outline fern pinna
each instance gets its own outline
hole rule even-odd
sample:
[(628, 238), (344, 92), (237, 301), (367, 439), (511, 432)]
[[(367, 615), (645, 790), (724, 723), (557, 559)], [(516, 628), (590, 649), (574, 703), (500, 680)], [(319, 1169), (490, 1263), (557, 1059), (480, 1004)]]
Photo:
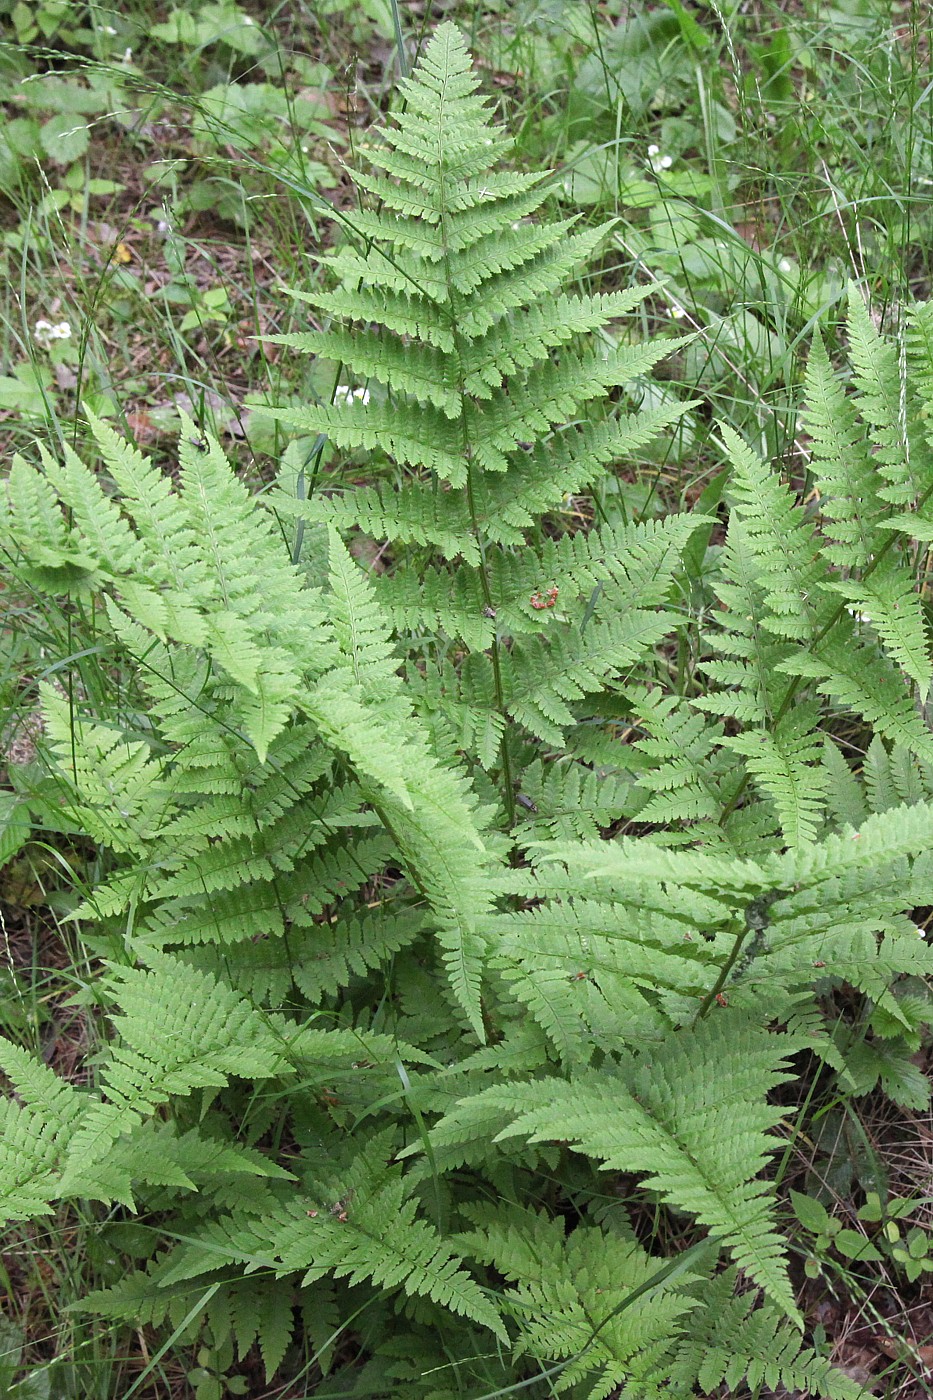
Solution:
[[(256, 1345), (267, 1375), (307, 1373), (326, 1392), (447, 1400), (514, 1389), (582, 1397), (688, 1395), (742, 1383), (853, 1398), (858, 1388), (803, 1343), (772, 1170), (802, 1054), (821, 1057), (843, 1097), (880, 1086), (911, 1109), (927, 1100), (912, 1058), (930, 1011), (922, 980), (931, 960), (909, 911), (933, 903), (933, 765), (925, 708), (929, 655), (910, 542), (931, 540), (933, 357), (929, 308), (916, 309), (905, 342), (909, 377), (852, 294), (848, 390), (817, 339), (806, 378), (818, 520), (745, 441), (722, 429), (730, 473), (725, 541), (708, 552), (702, 632), (689, 610), (685, 554), (703, 555), (714, 521), (697, 512), (635, 522), (603, 510), (593, 529), (559, 533), (559, 509), (684, 412), (602, 413), (597, 402), (655, 365), (678, 342), (629, 339), (624, 320), (645, 289), (586, 296), (562, 290), (608, 233), (545, 218), (542, 178), (497, 169), (506, 152), (455, 28), (442, 25), (404, 91), (405, 109), (356, 181), (377, 203), (326, 262), (338, 285), (303, 295), (331, 324), (284, 340), (366, 378), (367, 394), (336, 404), (275, 410), (283, 421), (394, 472), (366, 486), (346, 485), (289, 446), (275, 491), (251, 498), (213, 442), (184, 427), (177, 486), (104, 423), (89, 415), (90, 469), (75, 451), (14, 462), (5, 489), (10, 588), (61, 602), (83, 640), (62, 683), (42, 684), (42, 760), (14, 776), (22, 812), (50, 839), (82, 840), (101, 854), (70, 911), (102, 973), (83, 1000), (110, 1013), (88, 1083), (70, 1084), (13, 1040), (0, 1042), (0, 1065), (15, 1091), (4, 1105), (0, 1170), (7, 1218), (40, 1221), (76, 1200), (100, 1202), (103, 1237), (135, 1211), (153, 1227), (139, 1266), (84, 1300), (89, 1312), (245, 1356)], [(383, 543), (389, 568), (367, 576), (343, 540), (360, 530)], [(858, 1026), (824, 1016), (834, 986), (862, 997)], [(662, 642), (678, 630), (696, 663), (676, 677)]]

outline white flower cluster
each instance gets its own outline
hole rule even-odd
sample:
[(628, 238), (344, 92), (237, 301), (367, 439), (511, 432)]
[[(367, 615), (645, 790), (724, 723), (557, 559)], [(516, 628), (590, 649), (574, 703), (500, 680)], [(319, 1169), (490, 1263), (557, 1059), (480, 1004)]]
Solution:
[(52, 323), (44, 319), (38, 319), (34, 328), (34, 337), (38, 345), (44, 349), (48, 349), (53, 341), (70, 339), (72, 333), (70, 325), (66, 322)]
[(352, 404), (356, 399), (365, 405), (370, 402), (370, 394), (368, 390), (362, 387), (353, 389), (346, 385), (338, 385), (334, 393), (334, 404)]
[(666, 154), (661, 154), (659, 146), (652, 144), (647, 149), (648, 163), (652, 171), (656, 174), (664, 170), (670, 169), (673, 163), (672, 157)]

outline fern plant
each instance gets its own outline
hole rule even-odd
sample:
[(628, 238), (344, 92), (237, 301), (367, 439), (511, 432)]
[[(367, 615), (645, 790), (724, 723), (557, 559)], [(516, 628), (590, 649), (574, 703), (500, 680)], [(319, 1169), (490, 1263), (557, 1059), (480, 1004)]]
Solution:
[[(816, 339), (806, 378), (816, 518), (749, 444), (722, 428), (730, 474), (725, 544), (710, 551), (703, 628), (689, 609), (685, 557), (703, 554), (714, 522), (699, 512), (636, 522), (608, 513), (596, 482), (685, 411), (602, 412), (598, 402), (651, 369), (678, 341), (638, 341), (623, 321), (647, 289), (588, 296), (563, 290), (608, 233), (547, 220), (543, 179), (498, 168), (506, 151), (454, 26), (441, 26), (404, 91), (405, 108), (356, 181), (379, 204), (325, 262), (337, 286), (302, 294), (331, 324), (287, 340), (368, 380), (363, 397), (276, 412), (341, 451), (370, 451), (377, 484), (343, 486), (289, 447), (275, 491), (252, 498), (213, 441), (184, 426), (177, 484), (91, 414), (86, 452), (14, 461), (5, 490), (8, 585), (61, 608), (84, 642), (60, 683), (42, 685), (42, 760), (13, 777), (32, 822), (97, 852), (70, 911), (101, 974), (82, 1000), (102, 1009), (103, 1046), (86, 1081), (71, 1084), (11, 1038), (0, 1043), (0, 1066), (15, 1091), (4, 1106), (0, 1180), (7, 1219), (31, 1222), (80, 1202), (100, 1203), (103, 1237), (135, 1211), (153, 1225), (149, 1255), (83, 1302), (92, 1315), (207, 1338), (227, 1367), (257, 1345), (267, 1376), (305, 1364), (323, 1393), (476, 1399), (519, 1385), (536, 1395), (649, 1397), (764, 1383), (849, 1400), (859, 1389), (805, 1344), (774, 1177), (802, 1061), (816, 1055), (852, 1098), (877, 1084), (908, 1108), (926, 1101), (911, 1059), (930, 1011), (921, 979), (932, 967), (912, 914), (933, 903), (933, 770), (926, 708), (930, 669), (917, 545), (931, 540), (933, 359), (930, 308), (914, 310), (901, 357), (851, 296), (848, 389)], [(561, 533), (558, 512), (566, 492), (589, 493), (601, 523)], [(379, 540), (389, 567), (367, 575), (344, 543), (361, 530)], [(858, 1024), (827, 1014), (838, 986), (861, 1000)], [(666, 639), (677, 632), (696, 666), (673, 667)], [(648, 1215), (683, 1243), (668, 1252)]]

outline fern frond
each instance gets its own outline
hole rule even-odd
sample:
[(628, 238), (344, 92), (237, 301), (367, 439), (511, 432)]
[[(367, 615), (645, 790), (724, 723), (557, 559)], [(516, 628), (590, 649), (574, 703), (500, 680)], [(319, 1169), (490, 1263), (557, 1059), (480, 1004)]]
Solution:
[(73, 794), (73, 812), (91, 836), (114, 851), (142, 854), (172, 810), (163, 791), (161, 767), (146, 743), (129, 741), (121, 730), (76, 719), (67, 700), (49, 685), (42, 685), (41, 694), (46, 731), (52, 743), (63, 785)]
[(802, 509), (794, 504), (791, 494), (755, 452), (726, 424), (720, 428), (733, 468), (732, 487), (736, 497), (736, 509), (744, 527), (748, 550), (756, 562), (759, 580), (770, 614), (767, 625), (779, 636), (801, 640), (815, 634), (820, 622), (819, 591), (826, 577), (825, 567), (819, 562), (816, 537), (806, 525)]
[(750, 1025), (743, 1017), (729, 1014), (702, 1022), (687, 1035), (673, 1035), (655, 1052), (619, 1075), (581, 1071), (573, 1081), (540, 1081), (486, 1090), (473, 1100), (466, 1099), (432, 1131), (439, 1145), (475, 1130), (474, 1106), (507, 1114), (511, 1121), (495, 1137), (526, 1136), (533, 1142), (558, 1138), (615, 1169), (645, 1173), (646, 1186), (659, 1191), (663, 1199), (691, 1213), (731, 1250), (737, 1262), (791, 1318), (798, 1314), (784, 1263), (784, 1241), (776, 1231), (769, 1189), (757, 1178), (776, 1142), (767, 1131), (780, 1119), (781, 1109), (764, 1103), (766, 1090), (791, 1077), (783, 1057), (792, 1050), (782, 1039)]
[(641, 345), (620, 347), (611, 354), (565, 355), (558, 365), (548, 363), (531, 369), (522, 384), (509, 384), (509, 390), (492, 390), (488, 402), (482, 401), (475, 407), (468, 405), (466, 410), (467, 434), (475, 458), (485, 471), (506, 471), (509, 456), (523, 440), (534, 439), (554, 426), (565, 422), (586, 403), (602, 395), (608, 387), (626, 383), (650, 369), (682, 340), (657, 340)]
[(0, 1038), (0, 1066), (23, 1102), (7, 1098), (0, 1104), (0, 1216), (4, 1221), (25, 1220), (52, 1213), (52, 1201), (58, 1196), (58, 1177), (61, 1158), (82, 1117), (88, 1102), (88, 1097), (62, 1080), (36, 1058), (8, 1040)]
[(683, 552), (692, 534), (710, 521), (701, 515), (672, 515), (664, 520), (605, 526), (546, 540), (538, 553), (532, 556), (512, 555), (502, 558), (493, 581), (498, 620), (512, 633), (528, 630), (529, 620), (540, 631), (540, 620), (529, 601), (530, 594), (551, 581), (559, 586), (562, 611), (573, 596), (583, 596), (588, 602), (596, 588), (600, 593), (590, 615), (598, 618), (635, 607), (643, 609), (660, 606), (669, 600), (673, 578), (681, 566)]
[(882, 499), (894, 505), (907, 504), (918, 494), (912, 481), (906, 425), (902, 409), (901, 376), (897, 349), (875, 328), (856, 283), (849, 282), (847, 325), (850, 358), (853, 366), (854, 401), (860, 416), (869, 428), (877, 448), (874, 459), (885, 484), (877, 493)]
[(470, 1210), (476, 1227), (460, 1237), (473, 1255), (505, 1276), (510, 1285), (503, 1299), (521, 1328), (521, 1347), (538, 1361), (566, 1361), (557, 1384), (561, 1390), (585, 1384), (587, 1397), (605, 1397), (636, 1376), (696, 1304), (683, 1287), (696, 1277), (688, 1273), (671, 1284), (651, 1281), (663, 1272), (664, 1261), (646, 1253), (638, 1244), (589, 1225), (579, 1225), (566, 1238), (563, 1220), (548, 1220), (530, 1210), (501, 1207)]
[(781, 670), (792, 674), (816, 679), (818, 691), (849, 707), (864, 718), (878, 733), (907, 748), (926, 762), (933, 761), (933, 738), (915, 708), (898, 667), (876, 649), (858, 641), (851, 620), (842, 618), (829, 634), (812, 652), (791, 655), (779, 664)]
[(620, 292), (588, 297), (558, 296), (541, 305), (529, 306), (493, 326), (485, 336), (466, 343), (462, 357), (464, 384), (466, 391), (486, 399), (509, 376), (547, 360), (552, 349), (599, 329), (611, 318), (628, 314), (650, 293), (650, 286), (641, 286)]
[(625, 691), (635, 703), (638, 726), (646, 730), (648, 735), (635, 741), (632, 747), (643, 759), (636, 774), (636, 789), (647, 795), (634, 811), (640, 819), (666, 825), (680, 821), (703, 823), (704, 835), (717, 824), (734, 791), (737, 780), (733, 765), (727, 763), (721, 749), (723, 729), (684, 705), (678, 705), (673, 697), (662, 696), (630, 685)]
[[(546, 199), (546, 190), (541, 188), (541, 177), (517, 174), (513, 193), (508, 193), (511, 183), (497, 189), (497, 198), (491, 206), (477, 204), (463, 210), (451, 211), (443, 228), (437, 208), (424, 206), (416, 218), (404, 212), (390, 218), (367, 210), (355, 210), (352, 217), (352, 230), (355, 235), (374, 240), (381, 240), (419, 254), (432, 262), (440, 262), (446, 254), (459, 252), (502, 228), (506, 216), (513, 223), (534, 213)], [(385, 207), (393, 207), (391, 196), (382, 201)], [(385, 185), (397, 196), (398, 186)]]
[(379, 1289), (402, 1289), (410, 1296), (422, 1296), (488, 1328), (505, 1341), (506, 1333), (495, 1308), (462, 1266), (462, 1260), (424, 1219), (416, 1218), (416, 1202), (408, 1197), (401, 1169), (385, 1166), (385, 1133), (359, 1152), (346, 1172), (323, 1187), (316, 1199), (281, 1199), (274, 1208), (255, 1215), (242, 1214), (208, 1223), (191, 1245), (181, 1247), (163, 1280), (167, 1284), (181, 1281), (230, 1262), (271, 1268), (280, 1276), (301, 1271), (303, 1285), (331, 1273), (354, 1284), (370, 1278)]
[(571, 902), (550, 901), (527, 912), (500, 916), (496, 923), (497, 959), (512, 995), (527, 1006), (565, 1063), (587, 1062), (595, 1044), (636, 1045), (663, 1036), (669, 1023), (657, 1010), (652, 994), (656, 990), (700, 996), (715, 977), (719, 953), (714, 943), (694, 939), (684, 922), (632, 905), (603, 903), (578, 897)]
[(905, 336), (907, 360), (910, 372), (911, 389), (919, 402), (918, 415), (921, 430), (928, 446), (933, 449), (933, 344), (933, 302), (916, 303), (908, 309)]
[(241, 998), (213, 978), (165, 954), (152, 951), (147, 954), (148, 969), (116, 969), (113, 974), (122, 1013), (115, 1020), (123, 1043), (112, 1047), (100, 1073), (107, 1097), (89, 1108), (69, 1143), (60, 1189), (63, 1194), (97, 1194), (100, 1184), (100, 1163), (115, 1140), (173, 1094), (186, 1095), (196, 1088), (224, 1085), (232, 1074), (259, 1078), (270, 1077), (285, 1064), (283, 1038)]
[[(735, 1271), (726, 1271), (696, 1291), (701, 1306), (688, 1314), (684, 1325), (675, 1326), (676, 1341), (672, 1355), (655, 1374), (657, 1386), (685, 1395), (697, 1384), (704, 1394), (714, 1394), (724, 1383), (731, 1392), (744, 1380), (752, 1388), (764, 1386), (822, 1396), (829, 1400), (858, 1400), (864, 1393), (862, 1387), (831, 1366), (827, 1359), (800, 1345), (799, 1333), (785, 1319), (780, 1311), (767, 1301), (756, 1307), (753, 1294), (734, 1295)], [(634, 1393), (652, 1395), (654, 1390)]]
[(869, 564), (885, 538), (876, 527), (887, 509), (877, 493), (877, 476), (873, 459), (860, 429), (855, 409), (834, 374), (819, 330), (814, 335), (806, 371), (806, 428), (812, 439), (811, 470), (817, 481), (821, 508), (830, 540), (823, 547), (824, 556), (832, 562), (852, 569), (861, 570)]
[(676, 620), (674, 613), (632, 609), (620, 617), (613, 616), (591, 624), (585, 632), (564, 630), (554, 632), (548, 646), (543, 638), (526, 638), (511, 650), (503, 667), (507, 709), (511, 715), (544, 741), (562, 745), (564, 727), (572, 724), (575, 717), (568, 704), (583, 697), (589, 691), (600, 691), (607, 678), (633, 666), (639, 658), (664, 638)]
[(72, 449), (63, 445), (64, 466), (60, 464), (44, 447), (40, 447), (44, 473), (62, 501), (67, 502), (75, 529), (79, 533), (90, 553), (111, 576), (125, 579), (127, 575), (145, 573), (147, 561), (145, 548), (133, 532), (116, 503), (104, 490), (98, 477), (83, 463)]
[[(824, 736), (823, 764), (826, 777), (824, 781), (827, 806), (837, 825), (850, 827), (856, 831), (868, 815), (868, 809), (860, 783), (837, 746), (828, 736)], [(873, 740), (869, 752), (877, 741)]]
[(933, 677), (933, 664), (920, 596), (917, 592), (913, 571), (895, 556), (890, 555), (865, 578), (834, 582), (828, 586), (846, 598), (859, 621), (870, 625), (878, 634), (887, 652), (906, 675), (915, 681), (925, 696)]
[(397, 630), (414, 632), (425, 629), (433, 634), (443, 630), (452, 638), (461, 637), (472, 650), (483, 651), (491, 644), (495, 635), (494, 619), (487, 617), (480, 579), (473, 571), (461, 567), (450, 572), (433, 567), (422, 571), (402, 567), (374, 582), (379, 602)]
[(741, 735), (724, 740), (725, 747), (745, 756), (748, 769), (762, 789), (775, 804), (784, 837), (789, 846), (797, 847), (816, 838), (822, 820), (823, 798), (822, 744), (818, 729), (819, 707), (814, 703), (805, 703), (795, 706), (773, 730), (748, 730)]
[(80, 1300), (81, 1311), (111, 1319), (132, 1321), (140, 1325), (159, 1325), (171, 1318), (181, 1321), (204, 1292), (203, 1285), (184, 1283), (167, 1285), (164, 1280), (172, 1258), (163, 1254), (143, 1269), (128, 1272), (117, 1287), (91, 1291)]
[(340, 449), (383, 450), (399, 464), (432, 471), (455, 487), (464, 485), (466, 469), (458, 427), (451, 424), (445, 413), (429, 404), (418, 406), (401, 402), (383, 405), (373, 402), (367, 405), (356, 403), (343, 407), (297, 408), (264, 408), (264, 414), (302, 433), (323, 434)]
[(704, 712), (770, 728), (786, 694), (787, 684), (775, 668), (789, 654), (787, 644), (779, 642), (767, 625), (769, 614), (759, 582), (757, 557), (749, 547), (745, 524), (734, 514), (731, 519), (722, 558), (723, 576), (717, 585), (717, 593), (725, 614), (717, 619), (723, 626), (707, 638), (714, 659), (705, 660), (700, 667), (701, 672), (723, 689), (694, 698), (691, 704)]
[(376, 380), (396, 392), (408, 394), (422, 404), (432, 404), (453, 420), (459, 418), (462, 408), (462, 396), (456, 383), (445, 383), (451, 368), (450, 358), (431, 345), (409, 344), (394, 336), (364, 334), (331, 329), (321, 332), (307, 332), (265, 337), (270, 342), (345, 364), (357, 377)]
[(484, 474), (474, 488), (478, 522), (489, 541), (504, 545), (523, 545), (523, 530), (532, 524), (539, 514), (558, 507), (568, 493), (586, 490), (613, 461), (635, 454), (696, 406), (689, 401), (672, 403), (602, 422), (596, 421), (559, 429), (553, 442), (535, 443), (530, 451), (510, 458), (508, 474)]
[(547, 765), (537, 760), (526, 768), (522, 778), (522, 791), (538, 810), (527, 816), (537, 834), (547, 832), (558, 838), (577, 836), (586, 839), (592, 838), (634, 807), (632, 799), (632, 777), (602, 774), (577, 762), (560, 762)]
[(19, 570), (24, 579), (41, 589), (64, 593), (92, 587), (97, 582), (98, 560), (75, 530), (67, 526), (58, 502), (48, 490), (42, 476), (17, 454), (4, 485), (4, 519), (9, 538), (20, 554)]
[(137, 449), (116, 434), (110, 425), (88, 413), (88, 421), (109, 473), (119, 490), (125, 507), (132, 517), (137, 535), (147, 552), (147, 565), (154, 582), (172, 592), (172, 610), (168, 620), (171, 636), (197, 646), (203, 638), (203, 623), (192, 605), (202, 597), (207, 587), (207, 571), (192, 522), (172, 489), (170, 480), (151, 465)]
[(280, 493), (269, 503), (276, 512), (297, 519), (335, 525), (345, 531), (355, 526), (376, 538), (391, 538), (399, 542), (429, 545), (445, 558), (452, 559), (461, 556), (466, 564), (479, 564), (479, 552), (470, 531), (469, 513), (462, 497), (450, 491), (432, 489), (429, 482), (409, 481), (396, 490), (384, 484), (354, 488), (331, 496), (318, 496), (312, 501), (295, 500)]

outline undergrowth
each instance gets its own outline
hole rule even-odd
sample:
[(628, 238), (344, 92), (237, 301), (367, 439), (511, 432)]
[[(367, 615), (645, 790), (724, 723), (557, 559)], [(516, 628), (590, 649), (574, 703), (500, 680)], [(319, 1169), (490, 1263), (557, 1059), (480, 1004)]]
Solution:
[[(97, 1286), (74, 1293), (71, 1342), (9, 1393), (82, 1394), (83, 1348), (142, 1329), (155, 1340), (129, 1385), (112, 1353), (92, 1358), (99, 1394), (131, 1395), (148, 1381), (177, 1386), (176, 1356), (197, 1399), (299, 1385), (315, 1396), (690, 1395), (743, 1387), (853, 1397), (861, 1389), (805, 1326), (806, 1278), (871, 1289), (872, 1269), (919, 1288), (928, 1238), (879, 1170), (850, 1183), (861, 1209), (843, 1226), (824, 1180), (785, 1190), (800, 1141), (874, 1093), (909, 1115), (928, 1106), (919, 1060), (930, 1015), (925, 917), (933, 902), (933, 761), (926, 569), (933, 528), (933, 306), (903, 297), (882, 324), (850, 281), (841, 331), (821, 322), (828, 282), (780, 320), (783, 404), (763, 412), (774, 364), (733, 343), (714, 394), (707, 379), (729, 318), (713, 294), (659, 336), (657, 300), (685, 311), (686, 290), (617, 217), (618, 200), (564, 178), (518, 167), (455, 26), (442, 24), (400, 90), (392, 122), (357, 151), (351, 178), (359, 199), (329, 229), (321, 281), (293, 288), (299, 330), (265, 335), (265, 344), (314, 368), (262, 416), (288, 444), (260, 493), (241, 482), (202, 414), (185, 418), (169, 472), (118, 431), (92, 395), (70, 432), (12, 459), (3, 503), (11, 713), (1, 855), (43, 882), (22, 903), (48, 902), (69, 950), (45, 991), (13, 967), (0, 1063), (10, 1083), (1, 1150), (5, 1215), (32, 1248), (93, 1259)], [(619, 465), (688, 450), (709, 417), (698, 488), (677, 493), (625, 479)], [(68, 1053), (43, 1039), (50, 1000), (53, 1024), (77, 1016), (81, 1042)], [(670, 250), (695, 268), (709, 241), (698, 224)], [(570, 111), (562, 140), (596, 130), (602, 116)], [(590, 293), (580, 279), (599, 259), (612, 289)], [(666, 197), (658, 219), (694, 217)], [(767, 60), (778, 104), (782, 64)], [(684, 44), (705, 45), (681, 16)]]

